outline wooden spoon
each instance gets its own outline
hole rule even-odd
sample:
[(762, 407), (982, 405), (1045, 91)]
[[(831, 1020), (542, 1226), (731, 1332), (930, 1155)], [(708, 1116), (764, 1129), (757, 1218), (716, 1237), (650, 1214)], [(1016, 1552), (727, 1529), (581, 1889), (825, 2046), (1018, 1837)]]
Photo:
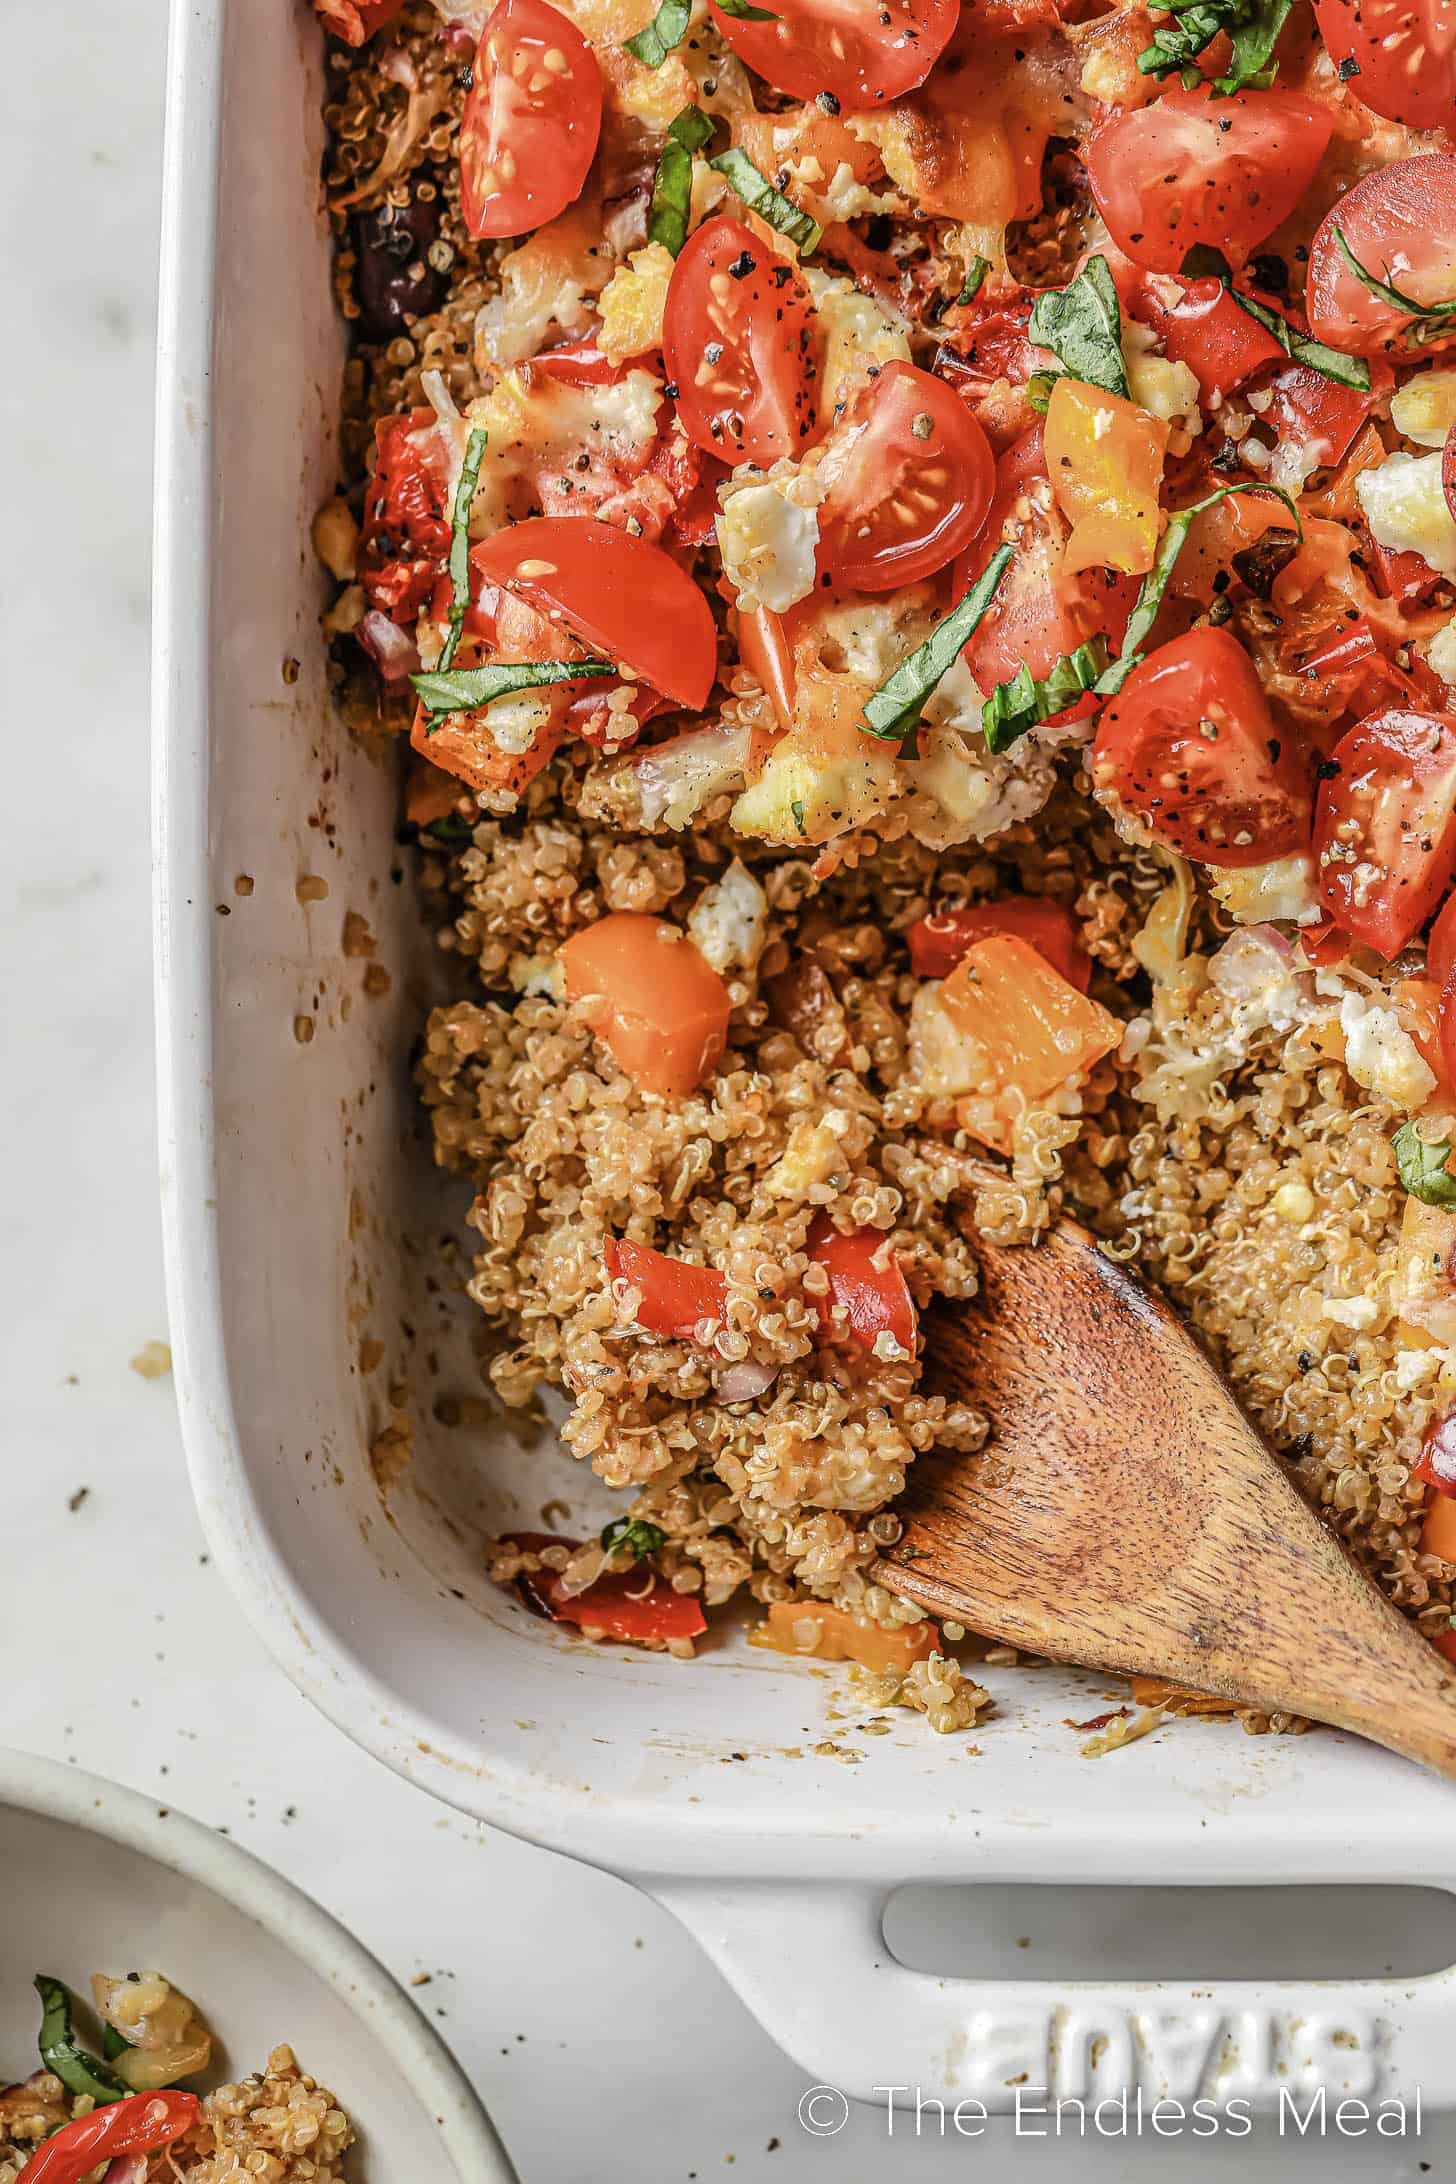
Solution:
[(1101, 1252), (1086, 1230), (1064, 1219), (1038, 1247), (1005, 1248), (977, 1240), (982, 1289), (969, 1303), (937, 1307), (926, 1319), (928, 1387), (972, 1403), (991, 1418), (992, 1439), (979, 1455), (919, 1457), (898, 1506), (905, 1532), (872, 1573), (890, 1590), (993, 1638), (1087, 1667), (1155, 1676), (1267, 1710), (1285, 1710), (1351, 1730), (1456, 1778), (1456, 1674), (1357, 1568), (1295, 1490), (1214, 1368), (1167, 1305)]

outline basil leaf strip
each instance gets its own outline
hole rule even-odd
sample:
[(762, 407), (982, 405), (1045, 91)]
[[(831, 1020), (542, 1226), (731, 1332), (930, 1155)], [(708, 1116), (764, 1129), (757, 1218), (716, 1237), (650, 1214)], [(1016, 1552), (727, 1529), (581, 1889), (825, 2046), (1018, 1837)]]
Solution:
[(1276, 497), (1290, 510), (1297, 536), (1303, 539), (1302, 523), (1295, 503), (1284, 489), (1258, 481), (1223, 487), (1171, 517), (1159, 543), (1153, 567), (1144, 578), (1120, 650), (1120, 658), (1127, 658), (1138, 652), (1152, 630), (1173, 569), (1195, 517), (1229, 496), (1246, 493), (1266, 493)]
[(749, 4), (749, 0), (717, 0), (722, 13), (736, 20), (751, 21), (777, 21), (781, 19), (776, 13)]
[(984, 617), (1013, 553), (1005, 544), (995, 552), (985, 570), (954, 609), (865, 702), (861, 723), (867, 731), (881, 740), (903, 742), (913, 735), (926, 703)]
[(626, 49), (644, 66), (655, 69), (660, 67), (686, 34), (691, 18), (691, 0), (662, 0), (653, 19), (642, 31), (625, 40)]
[(724, 177), (742, 201), (769, 225), (795, 242), (802, 256), (812, 255), (822, 237), (822, 229), (809, 215), (795, 205), (769, 182), (740, 148), (732, 147), (709, 162), (710, 166)]
[(477, 710), (498, 698), (525, 689), (548, 686), (565, 681), (613, 676), (616, 671), (609, 661), (587, 660), (488, 664), (447, 673), (438, 671), (413, 674), (409, 680), (435, 722), (447, 714)]
[(684, 106), (670, 125), (657, 164), (647, 224), (648, 242), (661, 244), (676, 258), (686, 241), (691, 206), (693, 154), (711, 139), (715, 123), (695, 105)]
[(1368, 291), (1402, 311), (1413, 314), (1416, 322), (1403, 330), (1401, 338), (1407, 347), (1417, 347), (1434, 338), (1443, 330), (1444, 324), (1456, 311), (1456, 299), (1428, 306), (1403, 292), (1392, 283), (1375, 276), (1355, 257), (1340, 226), (1335, 223), (1333, 231), (1339, 250), (1347, 265)]
[(51, 1975), (36, 1974), (33, 1981), (41, 2000), (43, 2013), (38, 2042), (42, 2063), (72, 2094), (88, 2096), (97, 2106), (130, 2096), (132, 2089), (104, 2063), (80, 2046), (74, 2032), (74, 1997), (65, 1983)]
[(1273, 52), (1291, 9), (1292, 0), (1190, 0), (1182, 6), (1174, 2), (1171, 21), (1154, 30), (1151, 44), (1138, 55), (1139, 72), (1163, 77), (1177, 70), (1188, 88), (1194, 88), (1199, 79), (1193, 63), (1218, 34), (1228, 32), (1232, 49), (1232, 65), (1228, 73), (1214, 81), (1214, 93), (1225, 96), (1247, 87), (1268, 88), (1278, 71)]
[(666, 1531), (647, 1519), (618, 1517), (602, 1528), (598, 1543), (609, 1553), (629, 1552), (638, 1561), (660, 1550), (666, 1543)]
[(1425, 1203), (1440, 1207), (1456, 1207), (1456, 1179), (1448, 1165), (1453, 1148), (1448, 1140), (1429, 1144), (1421, 1138), (1414, 1123), (1408, 1122), (1395, 1132), (1392, 1140), (1400, 1181), (1408, 1193)]
[(1363, 359), (1351, 358), (1297, 331), (1275, 311), (1240, 293), (1225, 280), (1224, 285), (1232, 301), (1270, 334), (1293, 360), (1344, 386), (1363, 392), (1369, 392), (1371, 382), (1368, 363)]
[(1034, 679), (1023, 661), (1016, 676), (999, 685), (983, 703), (982, 724), (986, 748), (994, 755), (1005, 751), (1036, 725), (1064, 711), (1087, 691), (1101, 697), (1115, 694), (1137, 663), (1135, 655), (1109, 660), (1106, 638), (1098, 635), (1058, 659), (1046, 678)]
[(441, 670), (448, 670), (453, 662), (470, 602), (469, 529), (472, 508), (488, 436), (482, 427), (470, 431), (456, 489), (452, 517), (452, 532), (448, 563), (452, 592), (447, 631), (439, 663)]
[(957, 305), (966, 305), (974, 300), (991, 268), (989, 260), (978, 254), (972, 259), (962, 288), (955, 300)]
[(1052, 350), (1069, 375), (1114, 395), (1130, 400), (1130, 390), (1121, 345), (1121, 320), (1118, 294), (1105, 258), (1095, 255), (1066, 289), (1039, 294), (1030, 318), (1029, 333), (1035, 344)]

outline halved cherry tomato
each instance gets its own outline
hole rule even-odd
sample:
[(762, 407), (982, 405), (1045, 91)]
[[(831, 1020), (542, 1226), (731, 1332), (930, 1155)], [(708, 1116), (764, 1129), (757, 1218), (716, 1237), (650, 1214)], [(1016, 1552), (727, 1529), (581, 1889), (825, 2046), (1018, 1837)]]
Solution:
[(712, 0), (709, 11), (717, 31), (748, 66), (777, 89), (807, 102), (828, 89), (845, 109), (865, 109), (899, 97), (923, 82), (954, 33), (960, 14), (960, 0), (857, 0), (778, 0), (772, 21), (755, 21), (728, 14)]
[(378, 30), (393, 21), (401, 12), (405, 0), (314, 0), (324, 28), (352, 47), (360, 47)]
[(1252, 89), (1217, 98), (1206, 84), (1191, 90), (1178, 89), (1105, 122), (1092, 136), (1086, 151), (1087, 176), (1095, 202), (1113, 239), (1134, 263), (1152, 271), (1178, 273), (1190, 248), (1200, 244), (1220, 248), (1231, 262), (1240, 263), (1294, 211), (1317, 171), (1332, 131), (1331, 111), (1289, 91)]
[(591, 165), (601, 130), (602, 78), (595, 54), (573, 21), (544, 0), (498, 0), (483, 29), (461, 120), (458, 151), (462, 211), (468, 231), (477, 238), (501, 238), (531, 232), (563, 212), (579, 194)]
[(639, 1296), (634, 1315), (635, 1324), (651, 1332), (686, 1340), (694, 1339), (699, 1325), (708, 1320), (723, 1321), (728, 1286), (722, 1273), (690, 1264), (626, 1239), (607, 1239), (604, 1248), (604, 1262), (609, 1284), (627, 1283)]
[[(561, 1574), (547, 1567), (518, 1575), (516, 1587), (528, 1607), (550, 1620), (602, 1631), (608, 1637), (629, 1643), (701, 1636), (708, 1627), (698, 1595), (678, 1592), (647, 1564), (641, 1563), (634, 1569), (618, 1573), (608, 1572), (580, 1593), (566, 1593)], [(512, 1545), (537, 1550), (544, 1546), (576, 1546), (575, 1542), (533, 1532), (507, 1535)]]
[(1225, 628), (1199, 628), (1158, 648), (1131, 676), (1103, 714), (1093, 747), (1093, 786), (1112, 793), (1149, 825), (1156, 836), (1184, 856), (1223, 868), (1262, 864), (1304, 847), (1310, 831), (1310, 795), (1303, 755), (1275, 725), (1252, 661)]
[(1444, 903), (1431, 928), (1427, 943), (1427, 965), (1429, 976), (1443, 989), (1456, 972), (1456, 892)]
[(1105, 634), (1113, 650), (1121, 640), (1138, 589), (1136, 582), (1108, 571), (1089, 570), (1069, 579), (1061, 569), (1065, 524), (1053, 501), (1047, 479), (1042, 425), (1038, 424), (1014, 443), (997, 464), (995, 497), (977, 540), (955, 567), (952, 584), (955, 597), (963, 596), (1005, 537), (1015, 549), (991, 606), (963, 653), (977, 684), (986, 692), (1015, 675), (1023, 662), (1034, 677), (1046, 677), (1058, 659), (1095, 634)]
[(942, 978), (954, 970), (975, 942), (992, 933), (1010, 933), (1029, 942), (1078, 992), (1087, 993), (1093, 961), (1081, 942), (1081, 929), (1070, 907), (1048, 898), (1016, 896), (964, 905), (917, 920), (907, 931), (911, 967), (916, 976)]
[(1081, 1078), (1122, 1040), (1122, 1025), (1105, 1008), (1077, 991), (1025, 938), (998, 932), (976, 942), (939, 988), (940, 1004), (974, 1048), (983, 1071), (985, 1096), (974, 1115), (962, 1115), (966, 1129), (1003, 1152), (1010, 1152), (1017, 1116), (1073, 1078)]
[(1053, 495), (1072, 527), (1061, 561), (1062, 574), (1069, 577), (1087, 568), (1109, 568), (1137, 576), (1152, 568), (1161, 522), (1159, 495), (1170, 426), (1125, 399), (1064, 374), (1053, 385), (1044, 430), (1047, 471)]
[(1328, 53), (1343, 77), (1353, 62), (1351, 89), (1365, 106), (1378, 114), (1417, 129), (1452, 128), (1456, 123), (1456, 21), (1448, 0), (1315, 0), (1315, 13)]
[(670, 281), (664, 315), (663, 358), (684, 429), (701, 448), (733, 464), (747, 460), (766, 467), (780, 457), (795, 455), (814, 426), (816, 366), (812, 341), (813, 307), (802, 277), (740, 220), (721, 214), (705, 220), (680, 252)]
[(1363, 391), (1347, 387), (1299, 363), (1287, 363), (1270, 383), (1271, 402), (1260, 420), (1273, 429), (1275, 440), (1310, 443), (1322, 466), (1338, 465), (1370, 416), (1379, 388)]
[[(1456, 154), (1437, 151), (1373, 168), (1340, 197), (1318, 229), (1311, 245), (1306, 285), (1306, 306), (1311, 333), (1321, 341), (1349, 352), (1373, 356), (1397, 343), (1418, 315), (1368, 291), (1345, 259), (1335, 232), (1337, 226), (1355, 259), (1366, 269), (1427, 306), (1456, 298)], [(1427, 346), (1434, 347), (1456, 337), (1455, 315), (1443, 324), (1449, 330)]]
[(366, 488), (359, 560), (360, 581), (372, 605), (399, 622), (412, 620), (432, 591), (450, 544), (450, 524), (446, 512), (448, 477), (433, 410), (422, 409), (382, 418), (377, 422), (374, 469)]
[(665, 1097), (681, 1097), (692, 1091), (713, 1068), (725, 1049), (730, 1007), (728, 988), (682, 929), (652, 915), (617, 911), (574, 933), (560, 950), (569, 1002), (586, 1002), (588, 1022), (626, 1073), (644, 1090)]
[(1456, 716), (1390, 708), (1359, 722), (1337, 744), (1317, 793), (1315, 843), (1321, 900), (1341, 928), (1389, 960), (1413, 937), (1447, 891), (1456, 868)]
[(201, 2101), (191, 2093), (168, 2090), (137, 2095), (111, 2102), (61, 2127), (41, 2143), (26, 2166), (35, 2184), (77, 2184), (106, 2161), (156, 2151), (179, 2140), (202, 2119)]
[(888, 1332), (903, 1352), (914, 1351), (918, 1323), (914, 1302), (884, 1232), (865, 1226), (847, 1234), (839, 1230), (826, 1213), (818, 1214), (811, 1226), (806, 1243), (810, 1258), (829, 1273), (829, 1295), (814, 1298), (822, 1332), (827, 1339), (843, 1337), (863, 1349), (872, 1350), (879, 1335)]
[(906, 361), (887, 364), (857, 396), (826, 440), (818, 475), (830, 483), (819, 511), (819, 568), (838, 582), (860, 591), (887, 591), (929, 577), (968, 546), (983, 525), (995, 490), (995, 460), (983, 428), (946, 383)]
[(475, 585), (504, 585), (545, 615), (565, 625), (590, 648), (625, 667), (682, 706), (699, 711), (706, 701), (716, 673), (717, 635), (708, 601), (689, 575), (662, 548), (617, 527), (587, 517), (533, 517), (502, 529), (471, 550)]
[(818, 1600), (789, 1600), (772, 1602), (764, 1622), (747, 1632), (747, 1643), (792, 1656), (831, 1661), (850, 1660), (873, 1672), (907, 1671), (914, 1663), (942, 1649), (944, 1643), (939, 1625), (928, 1618), (892, 1629), (857, 1619), (848, 1611)]
[(1139, 299), (1137, 315), (1162, 336), (1164, 353), (1171, 361), (1184, 363), (1197, 377), (1202, 406), (1215, 406), (1260, 369), (1283, 358), (1286, 352), (1258, 322), (1235, 302), (1222, 280), (1207, 278), (1184, 283), (1179, 299), (1169, 309), (1151, 283)]

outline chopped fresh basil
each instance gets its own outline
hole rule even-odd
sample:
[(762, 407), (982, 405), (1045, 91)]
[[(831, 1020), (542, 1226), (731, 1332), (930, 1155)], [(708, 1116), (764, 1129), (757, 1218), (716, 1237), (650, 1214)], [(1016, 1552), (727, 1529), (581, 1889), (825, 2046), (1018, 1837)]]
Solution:
[(1026, 392), (1029, 405), (1041, 415), (1048, 411), (1051, 391), (1057, 379), (1066, 375), (1059, 372), (1046, 371), (1031, 374), (1027, 382)]
[(976, 255), (972, 260), (961, 290), (956, 299), (957, 305), (966, 305), (974, 300), (991, 269), (990, 262), (984, 256)]
[(666, 1533), (656, 1524), (644, 1519), (619, 1517), (608, 1523), (600, 1532), (600, 1546), (611, 1554), (630, 1552), (635, 1561), (660, 1551), (666, 1542)]
[(1221, 33), (1229, 34), (1233, 62), (1228, 73), (1214, 80), (1214, 93), (1224, 96), (1249, 87), (1268, 88), (1275, 76), (1274, 50), (1292, 5), (1292, 0), (1180, 0), (1173, 0), (1169, 20), (1154, 30), (1151, 44), (1138, 55), (1139, 71), (1161, 77), (1177, 71), (1188, 89), (1202, 80), (1194, 65), (1207, 46)]
[(691, 19), (691, 0), (662, 0), (653, 19), (642, 31), (625, 40), (626, 49), (643, 65), (654, 69), (660, 67), (685, 36)]
[(1344, 386), (1367, 393), (1371, 385), (1369, 366), (1365, 360), (1347, 356), (1297, 331), (1280, 314), (1236, 290), (1226, 281), (1229, 297), (1273, 337), (1293, 360)]
[(823, 233), (818, 224), (772, 185), (740, 148), (732, 147), (708, 163), (721, 174), (745, 204), (772, 227), (796, 243), (802, 256), (809, 256), (817, 247)]
[(691, 206), (693, 154), (710, 140), (715, 124), (696, 104), (683, 107), (670, 125), (658, 160), (647, 224), (648, 239), (665, 247), (674, 257), (679, 254), (686, 240)]
[(1408, 1193), (1425, 1203), (1440, 1207), (1456, 1207), (1456, 1176), (1450, 1172), (1448, 1165), (1453, 1148), (1447, 1139), (1428, 1144), (1419, 1134), (1416, 1123), (1408, 1122), (1395, 1132), (1392, 1140), (1400, 1181)]
[(733, 19), (747, 21), (777, 21), (781, 18), (777, 13), (749, 4), (749, 0), (717, 0), (721, 12)]
[(412, 686), (434, 720), (452, 713), (474, 711), (503, 696), (522, 690), (578, 679), (591, 679), (614, 675), (616, 669), (607, 661), (588, 660), (511, 663), (496, 663), (450, 672), (424, 672), (410, 676)]
[(1153, 567), (1144, 578), (1121, 647), (1120, 657), (1127, 658), (1137, 653), (1151, 631), (1164, 598), (1171, 573), (1195, 517), (1231, 495), (1250, 493), (1272, 494), (1289, 509), (1297, 536), (1303, 538), (1302, 524), (1296, 505), (1287, 492), (1276, 486), (1259, 482), (1240, 483), (1219, 489), (1193, 505), (1172, 515), (1159, 543)]
[(455, 494), (452, 516), (452, 532), (448, 563), (452, 592), (446, 636), (439, 663), (441, 670), (448, 670), (452, 664), (470, 603), (469, 534), (470, 518), (488, 433), (482, 428), (473, 428), (469, 435)]
[(1137, 664), (1133, 656), (1110, 660), (1105, 638), (1099, 635), (1059, 658), (1046, 678), (1034, 679), (1023, 661), (1016, 676), (999, 685), (983, 703), (982, 722), (987, 750), (996, 755), (1005, 751), (1036, 725), (1061, 713), (1087, 691), (1099, 696), (1113, 695)]
[(806, 833), (805, 809), (802, 800), (794, 797), (791, 801), (790, 809), (797, 831), (802, 838)]
[(913, 736), (926, 703), (986, 614), (1013, 552), (1005, 544), (992, 557), (985, 570), (955, 608), (870, 697), (863, 708), (862, 724), (869, 733), (885, 741), (905, 742)]
[(1355, 257), (1340, 226), (1334, 223), (1333, 233), (1342, 256), (1349, 267), (1368, 291), (1399, 309), (1414, 315), (1416, 322), (1404, 330), (1402, 338), (1407, 347), (1419, 347), (1448, 330), (1446, 322), (1456, 313), (1456, 299), (1428, 305), (1403, 292), (1392, 283), (1373, 274)]
[(1029, 322), (1031, 341), (1051, 350), (1069, 375), (1121, 398), (1131, 398), (1122, 348), (1119, 298), (1106, 260), (1097, 254), (1065, 289), (1039, 294)]
[(451, 812), (427, 824), (421, 831), (440, 843), (447, 845), (463, 845), (473, 840), (474, 825), (459, 814)]

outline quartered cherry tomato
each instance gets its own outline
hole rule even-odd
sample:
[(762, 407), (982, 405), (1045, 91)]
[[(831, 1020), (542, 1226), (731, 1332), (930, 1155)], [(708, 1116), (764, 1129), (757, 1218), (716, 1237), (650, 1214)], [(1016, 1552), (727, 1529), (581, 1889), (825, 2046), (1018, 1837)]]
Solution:
[(473, 587), (503, 585), (545, 615), (567, 627), (592, 650), (625, 667), (682, 706), (699, 711), (706, 701), (716, 673), (717, 637), (710, 607), (698, 585), (664, 550), (617, 527), (584, 517), (532, 517), (501, 530), (471, 550)]
[(1188, 282), (1170, 309), (1157, 294), (1152, 283), (1139, 299), (1137, 315), (1162, 335), (1164, 353), (1170, 360), (1186, 364), (1198, 380), (1201, 404), (1206, 408), (1219, 403), (1260, 369), (1286, 356), (1280, 344), (1234, 300), (1222, 280), (1207, 278)]
[[(551, 1620), (602, 1631), (607, 1637), (628, 1643), (702, 1636), (708, 1627), (698, 1595), (678, 1592), (644, 1562), (632, 1570), (604, 1574), (582, 1592), (567, 1593), (561, 1574), (548, 1567), (520, 1574), (515, 1583), (524, 1602), (536, 1613)], [(544, 1546), (572, 1547), (578, 1543), (543, 1534), (520, 1533), (508, 1536), (511, 1544), (539, 1551)]]
[(1449, 0), (1315, 0), (1315, 13), (1328, 53), (1343, 75), (1349, 63), (1355, 64), (1351, 90), (1371, 111), (1416, 129), (1452, 128), (1456, 123), (1456, 10)]
[[(1325, 216), (1310, 246), (1305, 303), (1312, 335), (1344, 351), (1371, 356), (1399, 342), (1420, 315), (1369, 291), (1340, 250), (1338, 228), (1352, 256), (1377, 279), (1390, 282), (1420, 305), (1429, 306), (1456, 299), (1456, 154), (1438, 151), (1376, 167), (1354, 184)], [(1449, 332), (1434, 328), (1430, 347), (1456, 337), (1456, 316), (1443, 323)]]
[(698, 1325), (708, 1320), (723, 1321), (728, 1286), (722, 1273), (699, 1267), (625, 1239), (608, 1239), (604, 1247), (604, 1262), (609, 1284), (628, 1284), (639, 1296), (634, 1315), (635, 1324), (653, 1333), (686, 1340), (694, 1339)]
[(907, 935), (912, 971), (918, 976), (941, 978), (952, 972), (977, 941), (992, 933), (1011, 934), (1029, 942), (1071, 984), (1085, 995), (1090, 983), (1092, 961), (1081, 941), (1081, 928), (1069, 906), (1048, 898), (1014, 896), (959, 906), (918, 920), (909, 927)]
[(41, 2143), (26, 2167), (35, 2184), (77, 2184), (106, 2161), (156, 2151), (175, 2142), (196, 2125), (202, 2114), (200, 2099), (190, 2093), (169, 2090), (141, 2094), (111, 2102), (61, 2127)]
[(929, 577), (968, 546), (982, 528), (995, 488), (995, 460), (983, 428), (945, 382), (905, 361), (887, 364), (857, 395), (826, 441), (818, 475), (830, 485), (819, 510), (819, 570), (853, 590), (885, 592)]
[(903, 1352), (914, 1349), (918, 1322), (913, 1300), (884, 1232), (866, 1226), (846, 1234), (837, 1229), (827, 1214), (820, 1213), (811, 1226), (806, 1244), (811, 1259), (829, 1273), (829, 1294), (814, 1298), (822, 1332), (828, 1338), (843, 1337), (863, 1349), (872, 1349), (880, 1333), (889, 1333)]
[(779, 90), (808, 102), (827, 89), (845, 109), (867, 109), (897, 98), (922, 83), (951, 38), (960, 16), (960, 0), (847, 0), (776, 0), (772, 21), (756, 21), (730, 14), (710, 0), (710, 13), (717, 31), (749, 67)]
[(1203, 244), (1221, 249), (1231, 262), (1241, 262), (1294, 211), (1317, 171), (1333, 128), (1330, 111), (1294, 93), (1277, 90), (1248, 90), (1217, 98), (1206, 84), (1190, 91), (1179, 89), (1104, 123), (1092, 137), (1085, 152), (1088, 180), (1099, 211), (1116, 244), (1136, 264), (1154, 272), (1178, 273), (1190, 248)]
[(468, 232), (481, 239), (524, 235), (556, 217), (574, 201), (586, 180), (600, 135), (603, 93), (600, 69), (589, 44), (569, 18), (543, 0), (500, 0), (485, 23), (461, 120), (459, 142), (461, 205)]
[(705, 221), (682, 249), (671, 277), (664, 317), (663, 358), (684, 429), (700, 447), (733, 465), (746, 460), (764, 466), (797, 453), (815, 423), (812, 304), (802, 277), (741, 221), (720, 214)]
[(1146, 821), (1157, 837), (1182, 855), (1217, 867), (1241, 867), (1263, 863), (1305, 847), (1310, 831), (1310, 794), (1303, 756), (1275, 724), (1253, 665), (1235, 638), (1225, 629), (1204, 627), (1160, 647), (1132, 674), (1102, 716), (1093, 748), (1092, 781)]
[(1456, 869), (1456, 715), (1389, 708), (1358, 723), (1337, 743), (1320, 784), (1316, 807), (1315, 846), (1319, 888), (1324, 906), (1340, 928), (1389, 960), (1417, 933), (1448, 889)]

